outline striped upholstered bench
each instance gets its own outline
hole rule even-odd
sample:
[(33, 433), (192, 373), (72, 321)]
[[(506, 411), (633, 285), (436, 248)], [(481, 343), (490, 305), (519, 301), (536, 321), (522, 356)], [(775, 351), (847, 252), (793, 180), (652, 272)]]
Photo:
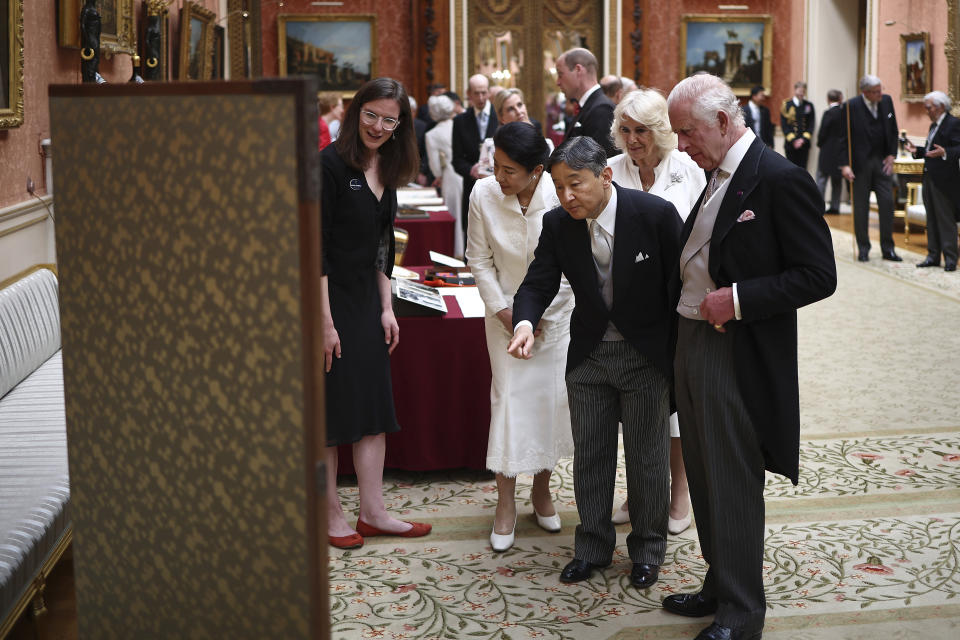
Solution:
[(5, 637), (21, 615), (32, 603), (34, 615), (43, 613), (43, 581), (72, 539), (69, 503), (69, 490), (57, 279), (51, 271), (42, 268), (0, 291), (0, 638)]

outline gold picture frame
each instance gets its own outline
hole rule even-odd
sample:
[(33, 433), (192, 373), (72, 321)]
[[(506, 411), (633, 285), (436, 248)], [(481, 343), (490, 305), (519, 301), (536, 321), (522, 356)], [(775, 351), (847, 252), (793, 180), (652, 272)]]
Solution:
[(749, 96), (751, 87), (759, 85), (769, 88), (772, 82), (772, 18), (770, 14), (754, 15), (685, 14), (681, 16), (680, 71), (682, 77), (687, 77), (703, 70), (724, 79), (738, 96)]
[(180, 16), (180, 40), (178, 77), (179, 81), (194, 80), (210, 80), (212, 76), (214, 38), (213, 30), (215, 18), (215, 14), (192, 0), (186, 0), (183, 5)]
[(8, 45), (0, 54), (0, 130), (20, 127), (24, 121), (24, 43), (23, 0), (0, 0), (0, 29), (5, 34)]
[(901, 100), (907, 102), (922, 102), (924, 96), (932, 90), (930, 39), (928, 32), (900, 34), (901, 48)]
[[(97, 5), (101, 15), (101, 51), (111, 55), (120, 53), (131, 55), (136, 54), (136, 36), (134, 0), (98, 0)], [(85, 0), (60, 0), (58, 16), (58, 43), (60, 47), (80, 48), (79, 14)]]
[(280, 14), (277, 18), (279, 34), (278, 39), (279, 76), (296, 75), (308, 75), (317, 77), (319, 90), (336, 92), (349, 99), (365, 82), (377, 77), (378, 62), (377, 57), (376, 16), (372, 14)]
[(948, 7), (948, 34), (944, 47), (944, 51), (947, 59), (949, 95), (954, 104), (960, 104), (960, 0), (946, 0)]
[(227, 11), (227, 45), (229, 49), (230, 74), (231, 80), (254, 78), (262, 76), (261, 43), (260, 24), (260, 0), (228, 0)]

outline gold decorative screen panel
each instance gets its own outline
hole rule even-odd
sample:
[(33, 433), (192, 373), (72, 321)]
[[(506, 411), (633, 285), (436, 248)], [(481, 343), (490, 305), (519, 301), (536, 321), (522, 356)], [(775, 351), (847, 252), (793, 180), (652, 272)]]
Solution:
[(325, 590), (320, 596), (325, 547), (317, 543), (316, 442), (322, 442), (322, 378), (314, 365), (319, 346), (312, 327), (320, 274), (315, 89), (298, 80), (221, 84), (167, 85), (51, 88), (52, 135), (57, 147), (57, 232), (68, 443), (75, 526), (75, 566), (80, 637), (89, 638), (316, 638), (318, 621), (325, 618)]

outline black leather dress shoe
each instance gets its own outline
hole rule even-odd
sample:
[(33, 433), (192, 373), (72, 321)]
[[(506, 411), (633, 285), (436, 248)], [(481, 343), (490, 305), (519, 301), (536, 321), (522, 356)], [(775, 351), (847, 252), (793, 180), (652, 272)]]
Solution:
[(902, 262), (902, 258), (895, 253), (891, 251), (892, 252), (884, 252), (882, 255), (882, 259), (887, 261), (898, 262)]
[(945, 265), (944, 270), (947, 272), (952, 272), (956, 271), (957, 267), (957, 263), (955, 262), (947, 262)]
[(609, 564), (598, 565), (587, 561), (574, 558), (573, 560), (566, 565), (562, 571), (559, 580), (564, 583), (576, 583), (590, 578), (594, 570), (608, 566)]
[(928, 256), (922, 261), (915, 266), (918, 268), (935, 267), (940, 265), (939, 259), (938, 261)]
[(634, 563), (631, 573), (631, 582), (633, 586), (642, 589), (648, 588), (658, 581), (659, 565), (640, 563)]
[(730, 628), (712, 622), (712, 624), (704, 629), (696, 636), (695, 640), (760, 640), (762, 636), (762, 632), (750, 633), (744, 633), (735, 631)]
[(866, 262), (869, 261), (869, 251), (863, 251), (861, 250), (858, 255), (858, 261), (862, 262)]
[(669, 612), (680, 615), (691, 617), (700, 617), (714, 614), (718, 606), (716, 599), (703, 597), (701, 592), (697, 593), (683, 594), (677, 594), (671, 595), (665, 598), (662, 603), (663, 608)]

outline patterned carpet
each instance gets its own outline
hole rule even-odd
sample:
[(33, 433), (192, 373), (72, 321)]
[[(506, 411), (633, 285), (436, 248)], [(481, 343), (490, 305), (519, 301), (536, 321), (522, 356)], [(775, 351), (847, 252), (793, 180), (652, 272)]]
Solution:
[[(765, 639), (960, 638), (960, 405), (957, 401), (957, 356), (960, 352), (960, 276), (912, 266), (921, 258), (904, 251), (904, 264), (852, 261), (849, 234), (834, 231), (840, 281), (836, 296), (800, 312), (800, 363), (802, 442), (800, 486), (768, 474), (765, 573), (768, 609)], [(388, 474), (384, 491), (389, 507), (407, 518), (433, 522), (434, 533), (425, 539), (375, 538), (356, 551), (330, 551), (331, 624), (333, 638), (621, 639), (641, 638), (672, 640), (694, 637), (709, 619), (692, 621), (664, 613), (658, 605), (665, 594), (697, 590), (705, 570), (693, 528), (670, 539), (660, 580), (651, 590), (639, 591), (629, 585), (630, 564), (624, 545), (626, 526), (618, 527), (620, 545), (614, 563), (585, 583), (563, 586), (556, 576), (571, 556), (573, 528), (577, 523), (569, 460), (563, 460), (554, 475), (553, 488), (565, 528), (553, 535), (537, 528), (528, 499), (532, 477), (519, 477), (517, 496), (521, 514), (515, 547), (503, 554), (493, 553), (487, 541), (497, 494), (491, 475), (479, 473)], [(344, 508), (356, 511), (356, 488), (343, 487)], [(617, 502), (626, 490), (620, 478)]]

